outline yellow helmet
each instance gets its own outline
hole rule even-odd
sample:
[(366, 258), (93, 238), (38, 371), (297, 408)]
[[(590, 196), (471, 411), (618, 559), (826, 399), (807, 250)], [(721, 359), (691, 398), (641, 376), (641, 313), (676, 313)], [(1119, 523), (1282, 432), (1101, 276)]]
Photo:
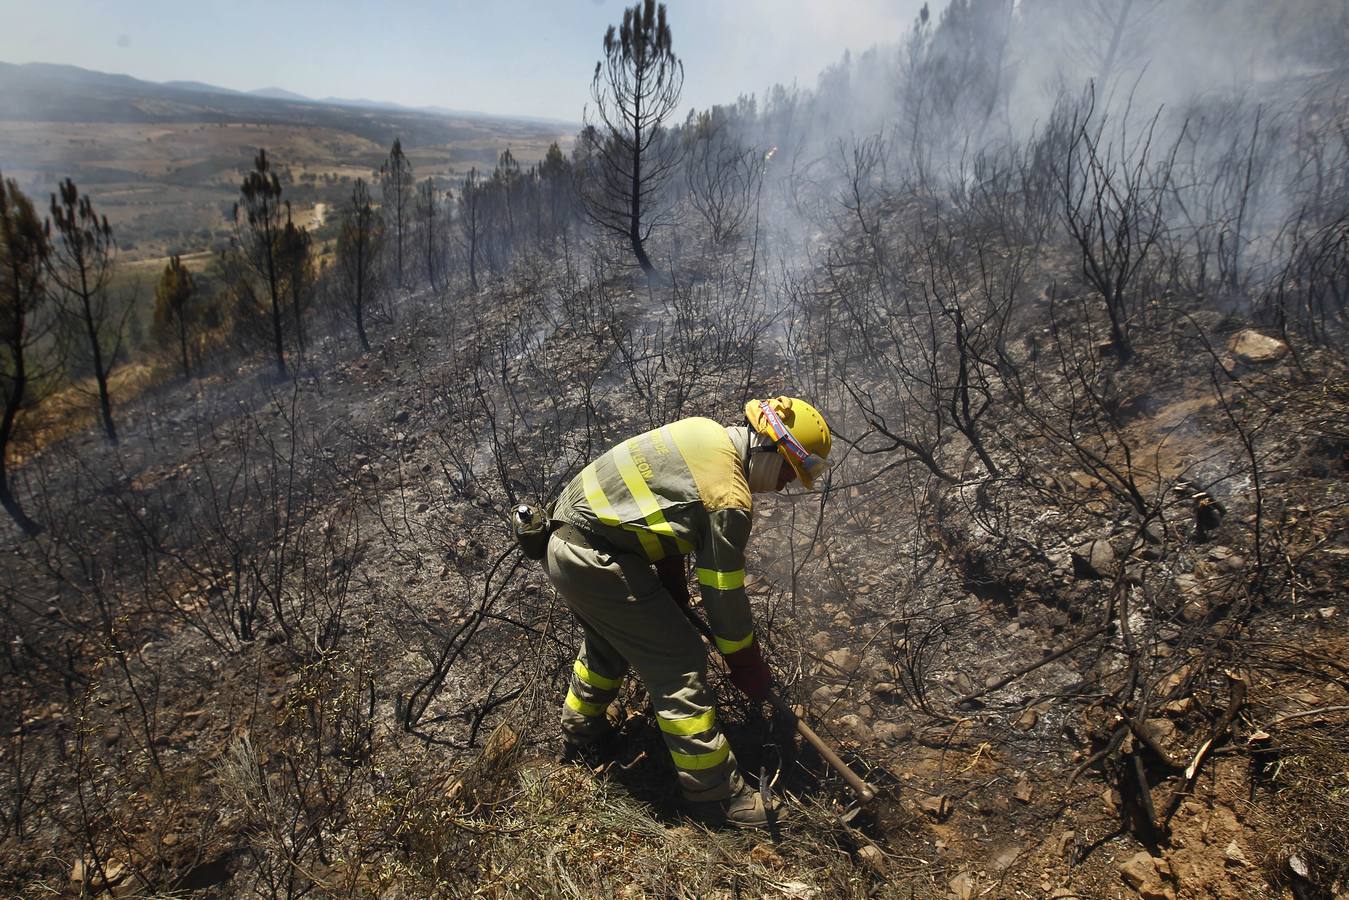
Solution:
[(828, 425), (817, 409), (799, 398), (781, 396), (765, 400), (751, 400), (745, 406), (746, 419), (755, 431), (775, 444), (805, 487), (810, 488), (827, 467), (826, 460), (831, 448), (831, 435)]

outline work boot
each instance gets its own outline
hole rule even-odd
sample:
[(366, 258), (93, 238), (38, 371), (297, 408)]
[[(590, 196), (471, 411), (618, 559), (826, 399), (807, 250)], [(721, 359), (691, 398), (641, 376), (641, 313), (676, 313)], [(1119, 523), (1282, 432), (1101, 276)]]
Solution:
[(738, 788), (730, 797), (721, 800), (703, 801), (686, 801), (687, 808), (692, 816), (710, 825), (722, 825), (740, 828), (769, 828), (787, 818), (785, 807), (775, 801), (766, 806), (760, 792), (752, 788), (741, 779), (737, 778)]
[(596, 736), (583, 738), (564, 732), (563, 749), (561, 760), (565, 762), (581, 763), (593, 768), (609, 760), (617, 753), (619, 746), (617, 730), (611, 727)]

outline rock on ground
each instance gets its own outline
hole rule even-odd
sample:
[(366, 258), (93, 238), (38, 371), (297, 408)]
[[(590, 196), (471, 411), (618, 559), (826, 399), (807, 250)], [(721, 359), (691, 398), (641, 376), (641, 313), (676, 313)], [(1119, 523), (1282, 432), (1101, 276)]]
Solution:
[(1283, 357), (1288, 352), (1288, 346), (1281, 340), (1267, 336), (1253, 329), (1244, 329), (1232, 337), (1228, 348), (1239, 361), (1249, 364), (1257, 364), (1273, 362)]
[(860, 848), (857, 852), (858, 859), (870, 869), (880, 875), (886, 875), (888, 868), (888, 862), (883, 852), (877, 846), (868, 844)]
[(1160, 861), (1156, 860), (1146, 851), (1139, 851), (1120, 865), (1120, 873), (1123, 880), (1145, 900), (1176, 900), (1175, 890), (1170, 886), (1163, 883), (1158, 865)]
[(948, 883), (952, 895), (960, 900), (970, 900), (974, 895), (977, 883), (973, 875), (967, 872), (958, 875)]
[(1072, 561), (1075, 575), (1080, 578), (1100, 579), (1112, 576), (1116, 558), (1115, 551), (1108, 541), (1100, 539), (1085, 542), (1072, 551)]
[(849, 674), (857, 670), (861, 662), (858, 656), (849, 649), (838, 649), (825, 654), (823, 658), (825, 663), (842, 673)]
[(864, 744), (871, 743), (875, 738), (872, 730), (860, 716), (851, 713), (839, 717), (836, 722), (848, 735), (858, 742)]
[(913, 735), (913, 727), (907, 723), (893, 723), (885, 722), (875, 726), (874, 730), (877, 737), (888, 744), (895, 745), (907, 740)]

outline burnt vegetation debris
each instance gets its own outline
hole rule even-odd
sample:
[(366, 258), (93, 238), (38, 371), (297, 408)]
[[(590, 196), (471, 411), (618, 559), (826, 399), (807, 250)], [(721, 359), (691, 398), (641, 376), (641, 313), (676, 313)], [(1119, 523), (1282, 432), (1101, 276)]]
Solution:
[[(886, 44), (830, 67), (813, 90), (780, 87), (674, 121), (668, 111), (626, 132), (634, 66), (662, 70), (659, 103), (680, 92), (679, 23), (648, 2), (596, 44), (595, 116), (577, 141), (524, 165), (508, 150), (454, 178), (420, 169), (412, 139), (397, 142), (317, 225), (293, 201), (287, 161), (261, 150), (240, 178), (231, 243), (204, 265), (164, 258), (147, 335), (117, 282), (116, 230), (70, 180), (54, 186), (51, 229), (17, 182), (0, 178), (0, 493), (7, 515), (0, 577), (0, 885), (8, 893), (308, 896), (579, 895), (1333, 897), (1347, 888), (1346, 696), (1349, 215), (1349, 103), (1342, 3), (1101, 2), (953, 0)], [(722, 717), (747, 775), (794, 809), (774, 838), (711, 832), (679, 815), (662, 743), (635, 681), (611, 710), (621, 739), (606, 757), (561, 763), (556, 717), (579, 634), (539, 570), (515, 551), (507, 516), (516, 502), (548, 501), (594, 455), (627, 435), (690, 414), (734, 420), (745, 398), (784, 391), (812, 399), (835, 428), (834, 466), (819, 489), (757, 503), (747, 587), (779, 686), (881, 795), (862, 809), (818, 758), (713, 671)]]

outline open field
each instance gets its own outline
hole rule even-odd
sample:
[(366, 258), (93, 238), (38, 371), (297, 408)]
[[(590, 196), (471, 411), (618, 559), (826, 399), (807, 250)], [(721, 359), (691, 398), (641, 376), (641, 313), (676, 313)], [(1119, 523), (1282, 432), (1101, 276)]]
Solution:
[[(173, 252), (197, 252), (226, 241), (239, 184), (259, 148), (266, 148), (274, 163), (288, 171), (282, 182), (301, 222), (307, 225), (316, 204), (336, 205), (346, 197), (355, 178), (374, 179), (389, 148), (353, 133), (317, 126), (183, 123), (168, 124), (9, 122), (0, 133), (0, 171), (15, 179), (30, 196), (44, 198), (67, 176), (93, 197), (96, 207), (113, 225), (127, 259), (161, 259)], [(415, 175), (455, 181), (474, 166), (490, 169), (499, 153), (508, 146), (524, 167), (541, 160), (551, 142), (566, 136), (541, 133), (522, 136), (488, 133), (457, 143), (409, 148)]]
[[(301, 224), (312, 224), (316, 204), (338, 205), (347, 195), (355, 178), (375, 179), (394, 137), (401, 139), (416, 176), (456, 181), (474, 166), (489, 170), (507, 146), (523, 167), (539, 161), (554, 141), (568, 147), (572, 135), (566, 127), (523, 121), (304, 103), (178, 89), (91, 73), (79, 73), (73, 86), (62, 84), (53, 74), (6, 65), (0, 69), (0, 170), (42, 205), (61, 180), (72, 177), (113, 225), (125, 260), (161, 260), (171, 253), (195, 253), (222, 246), (230, 234), (230, 217), (240, 183), (258, 149), (264, 147), (281, 173), (286, 196)], [(107, 102), (97, 107), (90, 100), (101, 97)]]

